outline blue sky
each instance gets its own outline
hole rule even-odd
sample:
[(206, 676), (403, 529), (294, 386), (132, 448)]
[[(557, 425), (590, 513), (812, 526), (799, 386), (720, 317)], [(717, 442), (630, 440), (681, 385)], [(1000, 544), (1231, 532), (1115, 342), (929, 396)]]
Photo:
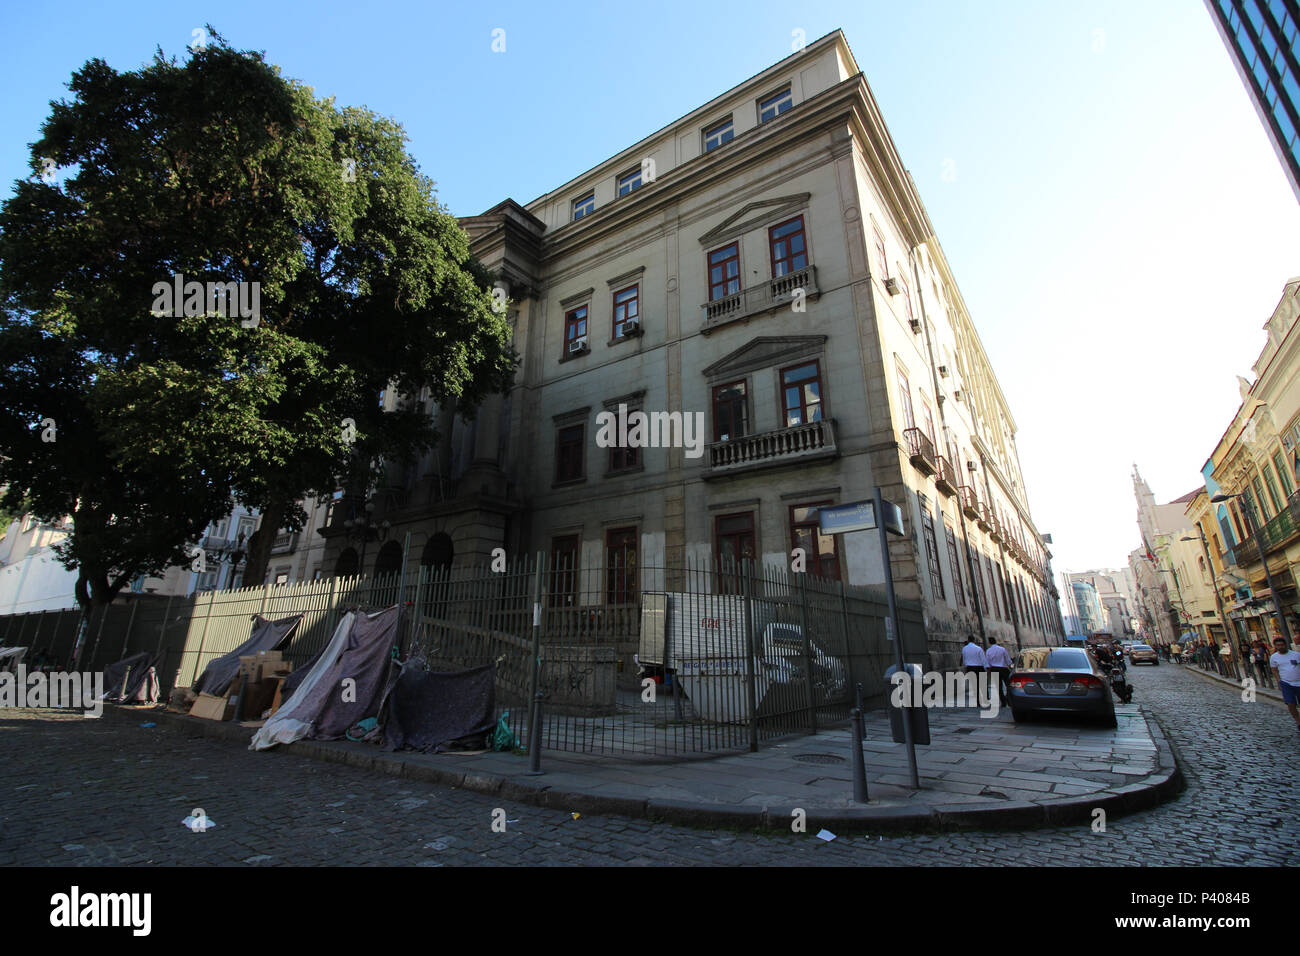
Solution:
[[(1135, 461), (1162, 502), (1197, 486), (1200, 468), (1239, 405), (1235, 375), (1246, 375), (1265, 340), (1261, 329), (1289, 276), (1300, 275), (1300, 210), (1205, 7), (1196, 0), (1087, 3), (929, 0), (914, 3), (842, 2), (801, 6), (757, 0), (743, 3), (564, 4), (440, 3), (6, 3), (6, 55), (0, 62), (0, 196), (27, 173), (27, 146), (73, 70), (95, 55), (121, 71), (138, 67), (159, 47), (182, 58), (195, 28), (211, 22), (235, 47), (261, 49), (288, 74), (347, 105), (363, 105), (405, 124), (412, 152), (453, 214), (476, 215), (507, 196), (526, 203), (789, 54), (795, 28), (810, 40), (842, 27), (923, 197), (1015, 416), (1031, 507), (1041, 530), (1054, 533), (1057, 570), (1122, 564), (1138, 540), (1129, 474)], [(495, 28), (505, 29), (506, 52), (491, 52)]]

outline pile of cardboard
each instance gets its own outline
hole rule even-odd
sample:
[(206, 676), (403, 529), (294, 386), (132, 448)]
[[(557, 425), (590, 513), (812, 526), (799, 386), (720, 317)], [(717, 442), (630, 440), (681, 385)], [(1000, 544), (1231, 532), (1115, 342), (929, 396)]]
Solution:
[(292, 671), (291, 663), (283, 659), (282, 652), (273, 650), (240, 657), (240, 671), (222, 696), (201, 693), (190, 710), (190, 715), (213, 720), (259, 720), (271, 716), (282, 704), (282, 688), (285, 677)]

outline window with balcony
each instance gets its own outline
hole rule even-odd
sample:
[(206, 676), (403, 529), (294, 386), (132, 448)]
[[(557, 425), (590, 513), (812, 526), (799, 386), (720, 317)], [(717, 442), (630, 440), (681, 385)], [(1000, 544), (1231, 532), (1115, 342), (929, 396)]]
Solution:
[(734, 139), (734, 128), (732, 118), (728, 117), (727, 119), (703, 131), (704, 143), (704, 151), (708, 152)]
[(908, 378), (906, 372), (900, 365), (897, 369), (900, 402), (903, 411), (905, 428), (916, 428)]
[(608, 604), (629, 604), (637, 602), (637, 531), (635, 527), (610, 529), (606, 535), (606, 600)]
[(557, 436), (556, 466), (555, 483), (560, 483), (580, 481), (585, 477), (584, 462), (585, 424), (575, 424), (558, 429)]
[(587, 338), (587, 327), (588, 307), (584, 305), (567, 312), (565, 318), (565, 355), (571, 354), (577, 343), (585, 343)]
[(803, 217), (799, 216), (773, 227), (769, 231), (772, 272), (773, 279), (807, 268), (807, 252)]
[(729, 441), (741, 438), (748, 434), (748, 420), (746, 383), (744, 380), (717, 386), (712, 389), (712, 397), (714, 436), (714, 441)]
[(642, 170), (639, 165), (637, 168), (619, 177), (617, 181), (617, 196), (622, 197), (641, 187), (642, 183)]
[(783, 400), (785, 428), (820, 421), (822, 417), (822, 388), (818, 361), (814, 361), (781, 370), (781, 385)]
[(1255, 512), (1261, 523), (1270, 518), (1272, 513), (1266, 510), (1265, 505), (1266, 501), (1264, 492), (1259, 477), (1257, 476), (1252, 479), (1252, 486), (1255, 492), (1255, 500), (1251, 503), (1256, 505)]
[(738, 243), (733, 243), (708, 254), (708, 263), (710, 290), (710, 301), (715, 301), (740, 292), (739, 247)]
[(1277, 484), (1274, 478), (1272, 470), (1267, 463), (1263, 463), (1260, 467), (1273, 507), (1275, 513), (1280, 512), (1284, 506), (1286, 497), (1279, 494)]
[(840, 568), (835, 535), (821, 534), (818, 515), (819, 507), (832, 505), (831, 500), (809, 505), (792, 506), (788, 511), (791, 531), (791, 549), (800, 548), (804, 549), (808, 571), (826, 579), (840, 580)]
[(760, 124), (771, 120), (792, 108), (792, 91), (787, 87), (760, 100), (758, 106)]
[(626, 338), (633, 329), (639, 329), (640, 318), (639, 307), (639, 283), (613, 294), (613, 336), (615, 340)]
[(594, 191), (581, 198), (573, 201), (572, 219), (576, 221), (594, 212)]
[(1289, 497), (1294, 491), (1294, 484), (1285, 465), (1284, 455), (1280, 450), (1273, 455), (1273, 464), (1286, 497)]

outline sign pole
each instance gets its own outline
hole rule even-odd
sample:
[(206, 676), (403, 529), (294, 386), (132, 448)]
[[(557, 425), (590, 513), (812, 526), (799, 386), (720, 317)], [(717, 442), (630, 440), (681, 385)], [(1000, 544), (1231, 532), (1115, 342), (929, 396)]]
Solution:
[[(901, 629), (898, 625), (896, 602), (889, 551), (882, 490), (877, 486), (874, 490), (875, 515), (880, 516), (877, 525), (880, 540), (888, 606), (888, 617), (886, 621), (887, 635), (895, 646), (895, 659), (898, 672), (907, 674), (910, 682), (911, 674), (906, 668), (902, 643)], [(902, 717), (904, 739), (907, 751), (912, 789), (920, 789), (916, 755), (909, 708), (905, 708)]]

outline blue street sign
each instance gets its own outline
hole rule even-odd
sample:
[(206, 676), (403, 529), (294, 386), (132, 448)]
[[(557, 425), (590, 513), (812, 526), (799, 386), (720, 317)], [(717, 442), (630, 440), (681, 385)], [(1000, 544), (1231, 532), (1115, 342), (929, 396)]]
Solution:
[[(829, 507), (823, 507), (818, 509), (819, 529), (822, 534), (836, 534), (875, 529), (877, 525), (874, 502), (868, 500)], [(900, 537), (904, 534), (901, 510), (894, 504), (881, 500), (886, 530)]]

